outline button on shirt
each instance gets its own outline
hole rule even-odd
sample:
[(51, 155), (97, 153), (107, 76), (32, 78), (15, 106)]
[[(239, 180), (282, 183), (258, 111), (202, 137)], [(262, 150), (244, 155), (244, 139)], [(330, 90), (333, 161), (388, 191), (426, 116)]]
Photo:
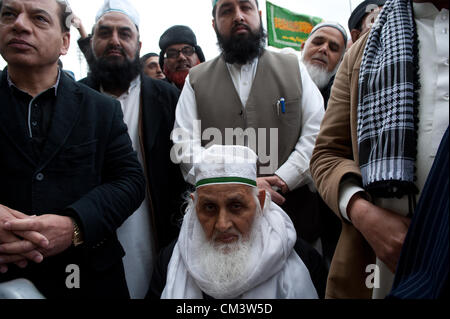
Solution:
[(43, 149), (50, 127), (56, 101), (57, 92), (57, 88), (59, 84), (60, 76), (60, 71), (59, 71), (56, 83), (50, 88), (42, 92), (33, 98), (32, 96), (16, 87), (8, 74), (7, 76), (9, 88), (10, 88), (13, 101), (16, 106), (16, 113), (19, 121), (26, 122), (27, 132), (26, 132), (30, 139), (34, 153), (35, 159), (38, 160)]
[(250, 94), (251, 89), (251, 85), (256, 74), (257, 67), (258, 63), (258, 59), (254, 59), (251, 63), (244, 65), (230, 64), (226, 64), (236, 90), (244, 107), (247, 103), (248, 98)]

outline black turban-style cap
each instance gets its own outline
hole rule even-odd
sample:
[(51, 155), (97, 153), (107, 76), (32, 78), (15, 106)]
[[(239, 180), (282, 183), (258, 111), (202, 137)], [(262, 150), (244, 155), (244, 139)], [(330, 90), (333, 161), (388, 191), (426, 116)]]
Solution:
[(348, 27), (350, 31), (353, 29), (357, 29), (358, 25), (359, 25), (366, 14), (370, 13), (370, 10), (368, 13), (367, 8), (368, 5), (373, 5), (382, 6), (384, 5), (386, 1), (384, 0), (365, 0), (356, 7), (353, 11), (348, 21)]
[(171, 27), (164, 32), (160, 38), (159, 45), (161, 51), (159, 61), (162, 69), (164, 62), (164, 55), (168, 47), (175, 44), (179, 44), (183, 43), (188, 44), (194, 47), (200, 62), (205, 62), (205, 58), (201, 48), (197, 44), (197, 40), (195, 35), (193, 31), (189, 27), (181, 25), (176, 25)]

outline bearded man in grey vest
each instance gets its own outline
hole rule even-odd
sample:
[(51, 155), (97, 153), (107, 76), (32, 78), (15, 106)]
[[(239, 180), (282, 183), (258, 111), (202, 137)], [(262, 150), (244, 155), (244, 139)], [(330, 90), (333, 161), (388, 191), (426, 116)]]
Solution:
[[(311, 196), (307, 185), (311, 184), (309, 165), (311, 155), (324, 113), (322, 96), (310, 77), (305, 67), (295, 55), (276, 53), (264, 49), (266, 36), (262, 26), (261, 14), (257, 0), (213, 0), (213, 24), (222, 54), (216, 58), (192, 68), (188, 76), (177, 106), (175, 128), (172, 136), (175, 146), (171, 155), (173, 160), (180, 163), (185, 179), (192, 184), (194, 183), (193, 165), (203, 149), (215, 144), (240, 144), (252, 148), (259, 156), (257, 185), (259, 189), (263, 189), (270, 193), (273, 201), (284, 208), (293, 220), (299, 235), (311, 243), (317, 234), (311, 235), (317, 216), (308, 216), (309, 209), (305, 209), (305, 203)], [(301, 225), (305, 226), (303, 230), (299, 229)]]

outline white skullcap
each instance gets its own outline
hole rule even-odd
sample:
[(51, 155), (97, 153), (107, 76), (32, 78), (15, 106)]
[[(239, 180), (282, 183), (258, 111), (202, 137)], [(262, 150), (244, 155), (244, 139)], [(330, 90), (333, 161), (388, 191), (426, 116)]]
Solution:
[(256, 163), (258, 158), (254, 151), (247, 147), (236, 145), (213, 145), (202, 152), (201, 159), (199, 162), (194, 164), (194, 168), (196, 188), (208, 185), (217, 184), (241, 184), (256, 187), (257, 169)]
[(124, 14), (128, 16), (133, 23), (138, 27), (140, 20), (138, 12), (128, 0), (106, 0), (98, 12), (96, 16), (96, 24), (102, 16), (109, 12), (119, 12)]

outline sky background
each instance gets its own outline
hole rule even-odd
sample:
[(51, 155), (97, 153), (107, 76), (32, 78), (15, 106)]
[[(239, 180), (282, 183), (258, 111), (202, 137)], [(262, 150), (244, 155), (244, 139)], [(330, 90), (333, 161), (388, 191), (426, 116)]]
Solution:
[[(134, 4), (140, 15), (140, 32), (142, 44), (141, 56), (149, 52), (155, 52), (159, 54), (159, 38), (164, 31), (173, 25), (179, 24), (189, 26), (196, 35), (198, 44), (204, 52), (207, 61), (213, 58), (219, 54), (216, 36), (212, 26), (212, 5), (210, 0), (130, 0)], [(283, 7), (297, 13), (315, 16), (341, 23), (346, 29), (348, 33), (347, 22), (351, 12), (363, 0), (270, 0), (273, 4)], [(61, 58), (65, 69), (72, 70), (78, 80), (86, 76), (87, 72), (87, 65), (76, 43), (79, 37), (78, 31), (72, 27), (71, 32), (71, 44), (69, 53)], [(105, 0), (68, 0), (74, 12), (80, 18), (89, 34), (95, 21), (95, 15)], [(263, 24), (266, 31), (266, 6), (264, 0), (258, 0), (263, 18)], [(2, 70), (6, 63), (0, 56), (0, 66)]]

